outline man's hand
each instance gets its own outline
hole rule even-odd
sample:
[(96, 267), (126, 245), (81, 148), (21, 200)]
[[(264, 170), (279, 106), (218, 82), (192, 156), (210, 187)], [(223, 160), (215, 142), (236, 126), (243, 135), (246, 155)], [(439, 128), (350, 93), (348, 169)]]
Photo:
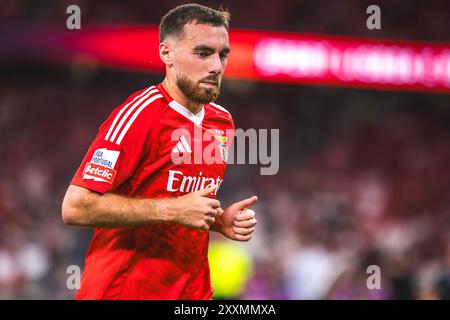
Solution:
[(158, 205), (158, 210), (160, 216), (164, 216), (163, 220), (177, 223), (185, 226), (204, 229), (205, 230), (209, 230), (210, 226), (215, 223), (215, 218), (218, 213), (220, 206), (220, 201), (206, 197), (216, 190), (216, 185), (205, 189), (194, 192), (175, 198), (161, 199)]
[[(87, 227), (106, 228), (138, 226), (164, 222), (172, 222), (190, 227), (221, 232), (228, 238), (241, 241), (249, 240), (255, 224), (254, 215), (251, 210), (245, 209), (256, 201), (256, 196), (231, 205), (224, 213), (220, 206), (220, 201), (208, 197), (216, 190), (216, 186), (211, 187), (179, 197), (152, 199), (126, 197), (111, 193), (100, 194), (83, 187), (71, 185), (65, 195), (62, 207), (62, 217), (65, 224)], [(215, 219), (220, 215), (221, 219)]]
[(216, 222), (213, 227), (213, 230), (221, 233), (227, 238), (238, 241), (249, 241), (252, 237), (253, 232), (257, 223), (255, 216), (255, 211), (246, 208), (252, 205), (257, 201), (257, 196), (252, 197), (233, 204), (216, 216)]

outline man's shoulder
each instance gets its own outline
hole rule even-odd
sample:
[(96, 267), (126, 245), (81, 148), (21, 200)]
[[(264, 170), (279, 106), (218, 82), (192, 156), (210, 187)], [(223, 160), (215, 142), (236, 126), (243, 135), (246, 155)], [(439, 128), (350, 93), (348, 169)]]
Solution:
[(153, 85), (137, 91), (132, 94), (121, 104), (112, 110), (107, 120), (102, 124), (101, 129), (105, 136), (105, 139), (120, 144), (120, 142), (128, 131), (136, 131), (136, 127), (140, 128), (140, 131), (149, 129), (158, 117), (156, 115), (164, 104), (164, 96), (156, 86)]
[(230, 112), (225, 108), (221, 105), (217, 104), (213, 102), (210, 102), (208, 105), (210, 110), (215, 113), (230, 119), (231, 120), (232, 120), (232, 116)]
[(119, 109), (125, 107), (129, 109), (134, 108), (134, 109), (139, 108), (145, 108), (151, 104), (152, 106), (161, 105), (164, 99), (164, 94), (156, 85), (152, 85), (145, 88), (136, 91), (132, 94), (120, 105), (115, 109)]
[(127, 97), (122, 103), (112, 110), (110, 117), (115, 117), (119, 115), (123, 118), (123, 115), (133, 116), (137, 117), (141, 114), (148, 114), (158, 110), (162, 105), (166, 104), (163, 93), (160, 91), (156, 85), (152, 85), (145, 88), (136, 91)]

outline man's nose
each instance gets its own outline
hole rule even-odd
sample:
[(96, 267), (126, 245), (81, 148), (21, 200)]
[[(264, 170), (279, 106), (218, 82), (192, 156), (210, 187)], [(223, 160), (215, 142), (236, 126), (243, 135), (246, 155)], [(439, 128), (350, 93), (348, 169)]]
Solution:
[(211, 56), (209, 68), (209, 73), (222, 74), (223, 72), (223, 66), (222, 61), (219, 54), (213, 54)]

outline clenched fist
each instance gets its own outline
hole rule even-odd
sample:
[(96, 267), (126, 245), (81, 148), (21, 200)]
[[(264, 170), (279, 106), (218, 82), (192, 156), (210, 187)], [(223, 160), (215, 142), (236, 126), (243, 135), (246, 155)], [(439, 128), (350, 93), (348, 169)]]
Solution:
[(216, 187), (212, 186), (205, 189), (194, 192), (175, 198), (161, 199), (163, 200), (159, 205), (158, 211), (165, 216), (164, 220), (174, 222), (185, 226), (209, 230), (210, 226), (215, 223), (215, 218), (219, 211), (220, 203), (218, 200), (206, 197), (215, 191)]
[(216, 222), (213, 227), (213, 230), (221, 233), (227, 238), (238, 241), (249, 241), (252, 237), (257, 221), (255, 217), (255, 213), (253, 210), (246, 208), (252, 205), (257, 201), (257, 196), (252, 197), (233, 204), (216, 216)]

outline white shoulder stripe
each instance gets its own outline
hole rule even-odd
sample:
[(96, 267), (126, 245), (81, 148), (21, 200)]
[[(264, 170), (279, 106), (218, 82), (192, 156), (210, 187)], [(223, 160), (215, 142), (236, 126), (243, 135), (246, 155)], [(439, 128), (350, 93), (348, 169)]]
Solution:
[(137, 101), (128, 109), (126, 113), (122, 118), (118, 125), (117, 125), (113, 134), (110, 139), (111, 142), (114, 142), (115, 139), (125, 122), (133, 111), (145, 100), (146, 100), (159, 90), (155, 89), (153, 90), (152, 90), (147, 93)]
[(210, 105), (211, 105), (217, 108), (218, 109), (223, 111), (229, 114), (230, 114), (230, 112), (221, 106), (215, 103), (211, 102), (210, 101)]
[(163, 98), (163, 96), (162, 94), (158, 94), (153, 96), (142, 104), (136, 112), (135, 112), (122, 131), (116, 142), (118, 144), (120, 144), (125, 135), (137, 117), (142, 111), (145, 107), (157, 99)]
[(186, 153), (187, 151), (185, 147), (186, 146), (182, 146), (184, 145), (179, 141), (176, 145), (176, 149), (177, 147), (179, 151), (183, 153)]
[(187, 152), (192, 152), (191, 148), (190, 148), (189, 144), (184, 136), (181, 136), (180, 139), (181, 144), (183, 145), (184, 149), (186, 149)]
[(119, 120), (124, 111), (132, 104), (137, 100), (146, 94), (151, 90), (155, 88), (155, 86), (151, 86), (143, 92), (137, 96), (130, 102), (125, 105), (116, 116), (108, 131), (107, 135), (105, 136), (105, 140), (109, 140), (110, 136), (114, 129), (116, 124)]

